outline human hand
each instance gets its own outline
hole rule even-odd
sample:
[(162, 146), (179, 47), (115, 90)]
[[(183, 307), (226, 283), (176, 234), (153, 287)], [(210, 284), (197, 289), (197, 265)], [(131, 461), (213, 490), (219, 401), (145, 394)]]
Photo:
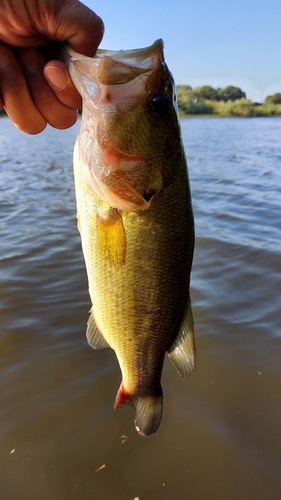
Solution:
[(77, 118), (77, 109), (81, 107), (81, 98), (71, 81), (68, 70), (62, 61), (58, 60), (60, 43), (65, 41), (77, 52), (90, 56), (94, 56), (103, 35), (103, 24), (100, 18), (89, 9), (77, 0), (0, 0), (0, 109), (4, 107), (9, 117), (18, 128), (29, 134), (36, 134), (42, 131), (48, 123), (55, 128), (64, 129), (73, 125)]

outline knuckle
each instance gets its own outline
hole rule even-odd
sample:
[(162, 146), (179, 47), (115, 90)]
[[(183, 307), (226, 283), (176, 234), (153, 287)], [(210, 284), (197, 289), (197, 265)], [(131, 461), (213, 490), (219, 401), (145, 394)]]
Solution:
[(6, 71), (8, 67), (13, 66), (16, 64), (16, 60), (15, 56), (11, 50), (10, 50), (6, 47), (2, 45), (0, 45), (0, 72)]

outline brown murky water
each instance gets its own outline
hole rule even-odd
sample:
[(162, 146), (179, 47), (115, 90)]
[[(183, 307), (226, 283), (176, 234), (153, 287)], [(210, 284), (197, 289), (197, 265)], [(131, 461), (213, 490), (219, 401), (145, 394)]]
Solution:
[(0, 274), (0, 494), (2, 500), (132, 500), (137, 497), (141, 500), (219, 500), (279, 500), (281, 488), (281, 315), (280, 311), (281, 269), (281, 197), (281, 119), (195, 119), (182, 121), (183, 135), (188, 157), (197, 233), (195, 258), (192, 276), (192, 295), (197, 337), (198, 367), (190, 379), (181, 379), (167, 360), (163, 372), (164, 412), (161, 428), (154, 436), (144, 439), (137, 434), (133, 425), (133, 412), (129, 407), (114, 411), (112, 407), (121, 377), (114, 353), (109, 350), (94, 351), (86, 344), (85, 329), (90, 304), (83, 259), (76, 227), (72, 169), (72, 149), (79, 125), (63, 133), (49, 128), (38, 137), (29, 137), (17, 131), (5, 117), (0, 122)]

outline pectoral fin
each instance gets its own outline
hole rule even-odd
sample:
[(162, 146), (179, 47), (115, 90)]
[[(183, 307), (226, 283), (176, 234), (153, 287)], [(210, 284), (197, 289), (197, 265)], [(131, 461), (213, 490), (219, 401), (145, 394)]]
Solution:
[(196, 359), (195, 346), (194, 333), (193, 320), (190, 299), (187, 305), (185, 311), (182, 322), (180, 326), (179, 332), (176, 338), (168, 350), (168, 355), (175, 368), (180, 375), (186, 377), (190, 375), (194, 370), (196, 366)]
[(90, 312), (90, 316), (87, 325), (86, 335), (88, 343), (94, 349), (101, 349), (110, 347), (106, 340), (104, 338), (97, 326), (94, 314), (93, 307)]
[(105, 218), (98, 215), (97, 227), (98, 235), (98, 248), (103, 258), (104, 258), (117, 268), (125, 264), (126, 258), (126, 250), (127, 242), (125, 230), (121, 214), (115, 209), (110, 209), (109, 214)]

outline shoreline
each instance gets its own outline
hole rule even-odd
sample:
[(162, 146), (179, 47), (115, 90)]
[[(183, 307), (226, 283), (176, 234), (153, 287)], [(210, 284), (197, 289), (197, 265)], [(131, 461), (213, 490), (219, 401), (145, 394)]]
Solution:
[(234, 118), (232, 119), (239, 118), (251, 118), (249, 119), (258, 118), (280, 118), (281, 114), (277, 115), (270, 115), (272, 114), (264, 115), (253, 115), (249, 116), (245, 115), (229, 115), (209, 114), (198, 114), (200, 113), (194, 114), (185, 114), (179, 113), (179, 117), (180, 119), (185, 118)]
[[(256, 118), (280, 118), (281, 114), (271, 115), (272, 114), (264, 115), (231, 115), (209, 114), (187, 114), (179, 113), (179, 117), (180, 119), (187, 118), (234, 118), (232, 119), (239, 118), (244, 118), (242, 119), (249, 118), (251, 119)], [(1, 109), (0, 111), (0, 119), (3, 118), (9, 118), (9, 117), (5, 112), (1, 112)], [(79, 113), (78, 118), (81, 119), (81, 115)]]

